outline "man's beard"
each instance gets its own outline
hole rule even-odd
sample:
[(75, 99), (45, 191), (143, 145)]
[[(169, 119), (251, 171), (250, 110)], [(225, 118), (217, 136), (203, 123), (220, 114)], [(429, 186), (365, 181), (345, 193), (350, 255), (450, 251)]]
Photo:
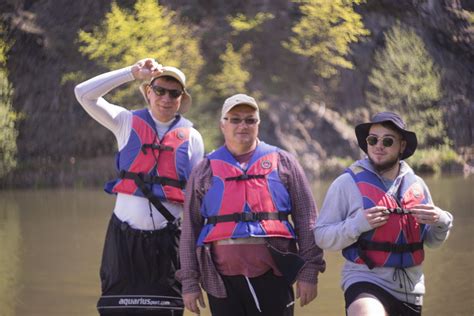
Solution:
[(393, 168), (399, 163), (399, 158), (397, 157), (391, 160), (381, 164), (374, 162), (370, 156), (369, 155), (369, 160), (374, 167), (375, 170), (380, 174), (381, 174), (392, 169)]

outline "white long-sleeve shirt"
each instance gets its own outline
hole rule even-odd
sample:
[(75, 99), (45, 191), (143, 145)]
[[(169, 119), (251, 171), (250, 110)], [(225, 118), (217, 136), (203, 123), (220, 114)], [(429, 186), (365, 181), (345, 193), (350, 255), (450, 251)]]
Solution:
[[(77, 99), (87, 113), (99, 123), (114, 133), (119, 151), (127, 144), (132, 128), (132, 112), (126, 108), (110, 103), (102, 97), (113, 89), (123, 84), (134, 80), (130, 67), (121, 69), (102, 74), (81, 83), (75, 87), (75, 94)], [(126, 222), (133, 228), (143, 230), (150, 230), (162, 228), (166, 225), (166, 220), (156, 208), (148, 202), (147, 198), (126, 194), (118, 193), (114, 209), (114, 214), (121, 220)], [(191, 128), (188, 151), (190, 157), (190, 167), (192, 168), (200, 162), (204, 155), (204, 148), (202, 136), (196, 129)], [(157, 120), (151, 115), (155, 123), (159, 138), (161, 139), (168, 129), (174, 119), (168, 122), (161, 122)], [(176, 217), (182, 216), (182, 204), (163, 202), (163, 205)], [(150, 218), (150, 207), (152, 216)]]

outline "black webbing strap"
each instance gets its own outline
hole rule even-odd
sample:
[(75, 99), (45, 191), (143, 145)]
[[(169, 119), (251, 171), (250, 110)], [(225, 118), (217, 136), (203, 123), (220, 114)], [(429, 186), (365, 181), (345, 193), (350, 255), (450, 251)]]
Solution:
[(357, 250), (358, 256), (362, 259), (369, 269), (373, 269), (375, 267), (375, 263), (368, 257), (365, 251), (368, 250), (390, 252), (399, 253), (408, 252), (412, 252), (423, 249), (423, 242), (419, 242), (407, 244), (403, 244), (399, 245), (386, 242), (375, 242), (367, 240), (360, 238), (357, 243)]
[(423, 242), (418, 242), (406, 244), (396, 244), (388, 242), (375, 242), (364, 239), (360, 239), (358, 242), (362, 250), (380, 251), (397, 253), (412, 252), (423, 249)]
[(244, 212), (242, 213), (236, 213), (224, 215), (213, 216), (206, 218), (208, 224), (215, 224), (223, 222), (250, 222), (266, 220), (272, 220), (287, 221), (288, 219), (289, 213), (285, 212)]
[(132, 178), (137, 186), (141, 190), (144, 195), (155, 207), (169, 222), (173, 223), (176, 219), (166, 208), (161, 202), (158, 197), (154, 195), (152, 191), (148, 188), (145, 182), (141, 179), (142, 174), (136, 173), (130, 173), (134, 176)]
[(371, 271), (375, 266), (375, 264), (367, 255), (362, 249), (359, 244), (357, 247), (357, 253), (358, 255), (368, 267)]
[(259, 178), (265, 178), (265, 175), (254, 175), (242, 174), (242, 175), (235, 177), (229, 177), (224, 179), (227, 181), (239, 181), (252, 179)]
[(156, 149), (162, 151), (172, 151), (174, 150), (173, 147), (169, 146), (167, 146), (159, 144), (154, 143), (152, 144), (143, 144), (141, 148), (142, 152), (146, 155), (147, 154), (146, 149), (147, 148)]
[(136, 175), (138, 175), (142, 181), (148, 184), (153, 184), (166, 185), (174, 187), (181, 189), (184, 189), (186, 185), (186, 181), (184, 180), (171, 179), (171, 178), (156, 176), (152, 176), (148, 174), (138, 173), (128, 172), (130, 171), (121, 170), (119, 174), (119, 178), (124, 179), (128, 179), (135, 180)]

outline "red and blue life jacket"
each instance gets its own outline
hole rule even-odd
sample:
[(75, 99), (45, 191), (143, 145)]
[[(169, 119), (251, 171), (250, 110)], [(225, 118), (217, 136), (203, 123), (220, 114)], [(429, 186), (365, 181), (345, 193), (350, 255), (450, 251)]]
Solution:
[(372, 172), (357, 166), (352, 166), (346, 170), (353, 178), (362, 196), (364, 209), (376, 206), (386, 206), (390, 212), (388, 222), (382, 226), (362, 234), (357, 242), (343, 249), (342, 253), (346, 259), (359, 264), (365, 264), (371, 269), (375, 267), (395, 267), (402, 268), (414, 266), (421, 264), (424, 258), (423, 242), (427, 229), (426, 225), (417, 223), (414, 217), (410, 214), (409, 209), (418, 204), (427, 204), (428, 200), (423, 188), (412, 171), (403, 176), (396, 193), (388, 192), (381, 180)]
[(250, 160), (246, 169), (242, 168), (225, 146), (208, 155), (213, 176), (211, 185), (202, 200), (201, 214), (207, 220), (200, 234), (197, 244), (201, 247), (204, 243), (233, 238), (260, 237), (280, 237), (292, 239), (296, 237), (293, 228), (287, 219), (291, 211), (291, 201), (289, 193), (280, 179), (277, 168), (279, 160), (278, 148), (260, 142)]
[(105, 191), (109, 193), (122, 193), (144, 197), (150, 194), (162, 201), (180, 203), (184, 202), (183, 190), (191, 170), (188, 151), (190, 130), (192, 123), (179, 115), (175, 120), (160, 141), (156, 130), (155, 124), (147, 108), (133, 112), (131, 133), (126, 146), (116, 154), (116, 165), (119, 172), (119, 178), (109, 182), (105, 185)]

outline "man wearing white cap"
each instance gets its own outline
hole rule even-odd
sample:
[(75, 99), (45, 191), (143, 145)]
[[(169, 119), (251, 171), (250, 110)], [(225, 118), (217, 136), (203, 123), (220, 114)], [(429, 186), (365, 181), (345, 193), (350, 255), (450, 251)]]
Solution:
[(242, 94), (237, 94), (224, 101), (220, 126), (226, 144), (210, 154), (193, 170), (187, 187), (182, 236), (180, 246), (181, 268), (176, 275), (183, 285), (183, 298), (186, 308), (195, 313), (201, 313), (198, 305), (205, 307), (201, 287), (207, 292), (212, 315), (239, 316), (261, 315), (268, 316), (293, 315), (295, 300), (292, 285), (296, 279), (297, 296), (302, 307), (317, 297), (317, 277), (325, 268), (322, 251), (315, 244), (312, 234), (317, 212), (311, 189), (302, 169), (295, 158), (285, 151), (257, 139), (260, 120), (258, 105), (252, 97)]
[[(89, 115), (114, 133), (118, 144), (116, 163), (118, 174), (116, 179), (106, 184), (105, 191), (117, 196), (113, 214), (108, 227), (104, 248), (100, 273), (102, 288), (102, 295), (97, 305), (100, 315), (109, 315), (182, 315), (184, 311), (180, 286), (173, 276), (179, 265), (177, 249), (180, 233), (179, 225), (184, 201), (184, 188), (192, 169), (203, 158), (204, 150), (202, 137), (187, 119), (181, 116), (191, 106), (191, 97), (187, 91), (185, 75), (177, 68), (158, 64), (154, 59), (146, 58), (129, 67), (102, 74), (76, 86), (75, 91), (77, 99)], [(139, 89), (149, 107), (132, 111), (107, 101), (102, 97), (113, 89), (133, 80), (145, 80)]]
[(355, 131), (359, 146), (367, 154), (367, 158), (356, 161), (340, 176), (331, 185), (325, 198), (315, 230), (316, 243), (323, 249), (334, 250), (341, 250), (346, 261), (342, 273), (342, 280), (347, 316), (364, 315), (368, 316), (388, 315), (416, 316), (421, 314), (425, 286), (422, 265), (424, 258), (424, 246), (438, 247), (447, 239), (453, 223), (453, 215), (434, 205), (428, 188), (422, 179), (416, 175), (404, 160), (412, 155), (417, 147), (417, 138), (415, 133), (406, 129), (405, 123), (398, 114), (390, 112), (376, 113), (370, 122), (357, 125)]

